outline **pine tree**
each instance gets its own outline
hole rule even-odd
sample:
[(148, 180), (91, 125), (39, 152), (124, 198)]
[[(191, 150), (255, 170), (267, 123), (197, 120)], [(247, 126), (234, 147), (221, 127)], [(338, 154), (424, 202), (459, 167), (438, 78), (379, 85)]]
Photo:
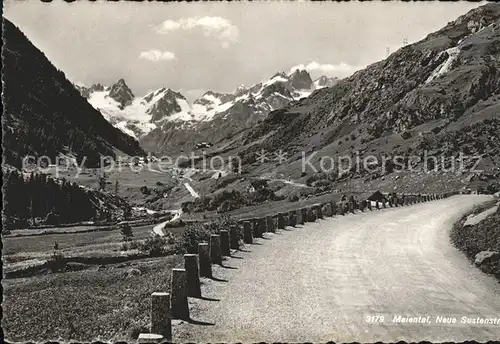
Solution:
[(128, 206), (124, 209), (124, 213), (123, 215), (125, 219), (129, 219), (132, 215), (132, 208), (129, 206)]
[(107, 178), (104, 172), (103, 174), (100, 178), (99, 176), (99, 190), (101, 190), (105, 191), (107, 180)]
[(124, 224), (121, 229), (121, 233), (123, 238), (123, 241), (130, 241), (133, 236), (133, 232), (132, 227), (128, 224)]

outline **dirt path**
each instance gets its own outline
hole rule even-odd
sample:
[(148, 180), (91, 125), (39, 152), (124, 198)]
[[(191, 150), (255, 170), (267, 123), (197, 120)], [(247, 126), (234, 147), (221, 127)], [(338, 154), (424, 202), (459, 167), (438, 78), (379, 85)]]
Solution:
[(160, 223), (154, 226), (152, 230), (153, 233), (160, 236), (165, 236), (165, 232), (164, 229), (165, 225), (178, 219), (179, 219), (182, 214), (182, 210), (180, 209), (176, 210), (172, 210), (172, 211), (174, 215), (170, 220)]
[[(332, 218), (277, 233), (246, 247), (224, 263), (227, 267), (214, 267), (214, 276), (219, 280), (203, 280), (203, 294), (208, 300), (190, 299), (192, 317), (199, 324), (175, 322), (173, 339), (177, 342), (283, 342), (370, 341), (462, 341), (468, 339), (483, 341), (500, 338), (500, 325), (460, 325), (461, 316), (500, 318), (500, 292), (498, 283), (475, 268), (449, 242), (448, 231), (461, 214), (490, 197), (484, 196), (456, 196), (448, 199), (405, 207)], [(393, 317), (398, 315), (430, 317), (431, 324), (393, 323)], [(445, 325), (436, 323), (436, 316), (456, 317), (458, 324)], [(384, 321), (373, 324), (367, 323), (366, 316), (384, 315)]]
[(281, 182), (285, 184), (292, 185), (298, 187), (306, 188), (309, 187), (305, 184), (300, 183), (290, 180), (286, 179), (272, 178), (260, 177), (257, 179), (265, 180), (273, 182)]

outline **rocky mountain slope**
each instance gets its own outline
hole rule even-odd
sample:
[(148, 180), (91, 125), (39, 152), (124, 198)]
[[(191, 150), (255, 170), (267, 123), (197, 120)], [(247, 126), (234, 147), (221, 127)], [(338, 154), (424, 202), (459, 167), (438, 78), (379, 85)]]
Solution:
[(34, 46), (20, 30), (9, 21), (3, 18), (3, 30), (4, 44), (2, 50), (3, 67), (2, 71), (4, 84), (3, 97), (4, 113), (2, 117), (4, 162), (19, 167), (24, 156), (28, 155), (41, 156), (45, 155), (53, 159), (61, 153), (73, 152), (79, 162), (86, 156), (85, 163), (90, 166), (98, 164), (100, 154), (114, 156), (118, 152), (130, 155), (145, 155), (137, 141), (111, 125), (80, 94), (66, 78), (63, 72), (56, 69), (39, 49)]
[(101, 112), (108, 121), (121, 130), (139, 139), (146, 150), (159, 153), (178, 148), (191, 148), (199, 141), (210, 141), (223, 139), (242, 129), (249, 128), (264, 118), (271, 111), (282, 107), (293, 101), (309, 95), (314, 90), (334, 84), (339, 80), (323, 76), (314, 82), (306, 70), (297, 70), (292, 73), (279, 72), (267, 80), (247, 88), (241, 85), (233, 94), (208, 91), (191, 104), (183, 95), (170, 89), (161, 88), (142, 97), (135, 97), (122, 78), (109, 88), (98, 84), (88, 87), (77, 85), (80, 92), (92, 106)]
[(489, 4), (471, 11), (417, 43), (406, 46), (392, 54), (385, 60), (375, 63), (330, 87), (317, 90), (309, 97), (272, 112), (263, 122), (248, 131), (236, 145), (247, 145), (241, 153), (251, 163), (250, 156), (262, 148), (271, 151), (283, 149), (292, 157), (302, 151), (318, 151), (317, 163), (320, 156), (348, 155), (358, 151), (363, 155), (376, 154), (406, 154), (431, 150), (433, 155), (443, 154), (449, 158), (463, 151), (470, 155), (482, 155), (492, 161), (492, 168), (499, 166), (500, 146), (500, 118), (497, 111), (500, 105), (500, 5)]
[[(471, 11), (420, 41), (402, 48), (384, 60), (373, 64), (332, 86), (314, 91), (309, 97), (291, 102), (279, 109), (272, 111), (256, 124), (218, 142), (207, 150), (207, 157), (216, 155), (225, 157), (227, 163), (231, 157), (239, 156), (243, 164), (242, 172), (246, 179), (253, 178), (286, 181), (313, 187), (316, 191), (335, 190), (342, 192), (364, 192), (377, 189), (387, 192), (443, 192), (460, 189), (494, 192), (500, 188), (500, 77), (499, 62), (500, 48), (500, 5), (489, 4)], [(239, 182), (235, 182), (230, 187), (239, 188)], [(351, 166), (344, 164), (349, 157)]]

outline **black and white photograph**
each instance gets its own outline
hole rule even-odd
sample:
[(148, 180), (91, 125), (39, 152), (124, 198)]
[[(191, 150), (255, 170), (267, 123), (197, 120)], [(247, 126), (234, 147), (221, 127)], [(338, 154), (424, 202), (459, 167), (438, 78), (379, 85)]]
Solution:
[(178, 2), (170, 1), (4, 0), (2, 18), (2, 321), (3, 340), (9, 343), (313, 343), (438, 342), (491, 341), (500, 340), (500, 112), (500, 3), (481, 1), (224, 1)]

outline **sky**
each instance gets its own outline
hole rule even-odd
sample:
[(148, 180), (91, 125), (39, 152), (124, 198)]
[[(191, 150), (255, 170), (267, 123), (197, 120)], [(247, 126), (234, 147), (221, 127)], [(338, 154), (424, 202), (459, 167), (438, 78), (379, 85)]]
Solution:
[(343, 78), (367, 65), (385, 58), (387, 47), (391, 53), (403, 46), (404, 41), (411, 43), (419, 40), (482, 3), (458, 2), (375, 2), (371, 3), (303, 2), (200, 2), (196, 3), (174, 2), (91, 2), (82, 0), (71, 3), (56, 1), (50, 3), (28, 0), (5, 0), (4, 5), (4, 16), (15, 24), (71, 81), (89, 86), (95, 83), (111, 85), (122, 77), (137, 97), (145, 95), (148, 91), (163, 87), (179, 91), (192, 100), (208, 90), (220, 92), (233, 92), (240, 85), (251, 85), (269, 78), (278, 71), (288, 72), (298, 66), (307, 69), (314, 78), (324, 75)]

